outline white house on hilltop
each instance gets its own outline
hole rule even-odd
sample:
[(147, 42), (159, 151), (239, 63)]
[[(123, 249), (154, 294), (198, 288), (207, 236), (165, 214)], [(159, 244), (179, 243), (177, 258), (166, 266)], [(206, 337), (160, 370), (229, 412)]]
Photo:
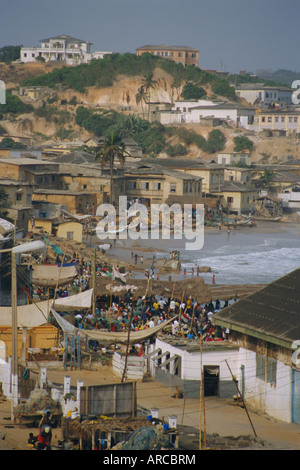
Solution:
[(43, 59), (47, 62), (54, 61), (60, 61), (66, 63), (66, 65), (77, 65), (88, 62), (93, 59), (98, 59), (102, 58), (107, 54), (111, 54), (111, 52), (104, 52), (98, 51), (91, 54), (91, 43), (88, 41), (82, 40), (66, 35), (58, 36), (41, 40), (41, 46), (35, 48), (21, 47), (20, 60), (25, 63), (30, 62), (35, 62), (36, 60)]
[(203, 100), (181, 100), (175, 101), (174, 107), (169, 111), (161, 112), (160, 121), (163, 124), (197, 123), (204, 124), (209, 119), (231, 124), (248, 129), (248, 126), (253, 124), (255, 115), (255, 108), (251, 106), (245, 106), (241, 104), (233, 102), (226, 102), (218, 100)]

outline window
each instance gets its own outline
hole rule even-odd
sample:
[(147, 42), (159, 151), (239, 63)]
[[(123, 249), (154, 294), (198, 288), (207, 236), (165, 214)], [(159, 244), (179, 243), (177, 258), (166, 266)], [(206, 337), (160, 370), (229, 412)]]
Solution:
[(266, 117), (262, 116), (262, 122), (265, 122), (265, 118)]
[(285, 121), (285, 117), (281, 117), (281, 122), (284, 123)]
[(265, 356), (258, 354), (256, 354), (256, 377), (264, 381), (265, 381)]
[(261, 380), (265, 381), (272, 386), (276, 386), (277, 366), (277, 361), (274, 359), (260, 354), (256, 354), (256, 377), (260, 379)]
[(276, 384), (276, 376), (277, 366), (277, 362), (275, 359), (267, 357), (267, 383), (268, 383), (273, 386), (277, 385)]
[(176, 183), (171, 183), (170, 186), (170, 191), (171, 193), (175, 193), (176, 191)]
[(272, 117), (268, 117), (268, 122), (272, 122)]
[(74, 232), (67, 232), (67, 239), (69, 240), (73, 240), (74, 234)]
[(128, 181), (127, 184), (127, 188), (130, 189), (136, 189), (136, 182), (134, 181)]
[(22, 193), (21, 192), (16, 194), (16, 199), (17, 201), (21, 201), (22, 199)]
[(149, 190), (149, 182), (141, 182), (141, 189), (148, 190)]
[(154, 189), (156, 190), (160, 190), (161, 188), (161, 183), (159, 182), (154, 182)]

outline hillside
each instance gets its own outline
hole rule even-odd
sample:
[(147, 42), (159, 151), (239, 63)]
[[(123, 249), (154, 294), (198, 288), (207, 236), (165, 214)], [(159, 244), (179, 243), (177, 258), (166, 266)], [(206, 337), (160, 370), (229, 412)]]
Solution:
[[(76, 123), (76, 112), (81, 105), (94, 112), (111, 111), (120, 114), (147, 117), (147, 105), (142, 101), (138, 104), (136, 96), (146, 73), (148, 64), (131, 62), (133, 68), (128, 71), (128, 65), (118, 56), (113, 63), (106, 64), (113, 84), (107, 86), (97, 85), (97, 80), (103, 83), (108, 81), (106, 68), (102, 70), (100, 80), (96, 72), (99, 66), (103, 66), (103, 61), (97, 61), (93, 69), (88, 66), (66, 67), (59, 63), (51, 64), (36, 63), (24, 64), (0, 65), (0, 78), (5, 81), (7, 90), (13, 90), (25, 84), (48, 84), (48, 94), (34, 101), (24, 97), (19, 97), (23, 102), (30, 103), (34, 108), (33, 112), (19, 115), (4, 117), (0, 124), (9, 136), (31, 136), (37, 144), (50, 143), (50, 141), (60, 142), (64, 140), (86, 140), (94, 133)], [(224, 80), (216, 82), (205, 74), (199, 75), (193, 70), (178, 69), (177, 76), (175, 66), (167, 61), (154, 61), (150, 58), (155, 87), (151, 91), (151, 102), (162, 103), (172, 103), (181, 97), (184, 85), (188, 79), (201, 86), (205, 90), (207, 97), (225, 97), (215, 94), (216, 86), (224, 90)], [(280, 160), (290, 155), (297, 156), (298, 148), (290, 138), (270, 139), (255, 135), (234, 127), (220, 127), (219, 129), (227, 139), (223, 151), (233, 151), (233, 139), (236, 135), (245, 134), (255, 143), (254, 161), (270, 162)], [(167, 145), (175, 146), (182, 143), (186, 147), (185, 158), (194, 158), (199, 156), (210, 161), (216, 158), (215, 154), (207, 152), (191, 142), (186, 146), (175, 131), (164, 136)], [(173, 128), (184, 128), (207, 139), (213, 129), (199, 124), (182, 124)], [(84, 78), (88, 72), (94, 77), (88, 79)], [(82, 87), (86, 79), (90, 85)], [(161, 68), (161, 62), (168, 65)]]

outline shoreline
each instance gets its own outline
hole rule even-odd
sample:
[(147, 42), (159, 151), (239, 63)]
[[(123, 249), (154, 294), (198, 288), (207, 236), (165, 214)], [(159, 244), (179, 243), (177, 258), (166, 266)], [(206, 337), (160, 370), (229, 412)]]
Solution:
[[(185, 250), (185, 239), (176, 240), (150, 239), (151, 233), (148, 234), (148, 238), (133, 240), (129, 239), (121, 240), (109, 240), (112, 244), (112, 248), (106, 251), (106, 256), (111, 259), (117, 260), (120, 265), (124, 265), (125, 269), (131, 272), (131, 279), (143, 279), (145, 276), (145, 269), (151, 269), (154, 255), (157, 260), (165, 258), (169, 261), (171, 252), (177, 250), (180, 252), (180, 259), (182, 268), (178, 275), (177, 280), (186, 279), (192, 276), (192, 270), (194, 265), (194, 277), (196, 277), (196, 266), (205, 267), (211, 267), (205, 263), (201, 265), (201, 259), (213, 254), (217, 251), (224, 247), (224, 254), (230, 251), (235, 251), (235, 244), (246, 251), (251, 243), (255, 251), (255, 243), (261, 246), (262, 241), (267, 242), (273, 236), (283, 240), (287, 244), (286, 240), (299, 237), (300, 231), (300, 225), (295, 222), (270, 222), (260, 221), (256, 227), (241, 227), (231, 228), (229, 236), (225, 227), (220, 230), (216, 227), (205, 227), (204, 232), (204, 245), (200, 250), (192, 251)], [(92, 237), (87, 237), (86, 244), (89, 238), (88, 246), (94, 246), (101, 247), (106, 241), (98, 239), (96, 235)], [(207, 273), (200, 272), (200, 276), (205, 275), (205, 281), (210, 285), (213, 272), (217, 274), (219, 269), (213, 269)], [(166, 273), (160, 272), (159, 276), (161, 280), (168, 280), (170, 275), (174, 280), (175, 270)], [(138, 261), (136, 265), (132, 254), (138, 256)], [(184, 267), (188, 270), (185, 276), (183, 272)], [(245, 265), (250, 264), (244, 261), (240, 265)], [(143, 262), (139, 261), (141, 256), (143, 257)], [(241, 283), (244, 283), (241, 278)]]

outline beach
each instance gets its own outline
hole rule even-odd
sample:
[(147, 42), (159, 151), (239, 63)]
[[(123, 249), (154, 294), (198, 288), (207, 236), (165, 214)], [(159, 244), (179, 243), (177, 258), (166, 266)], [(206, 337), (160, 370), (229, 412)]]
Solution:
[[(299, 267), (300, 251), (300, 229), (299, 224), (274, 222), (258, 222), (256, 227), (243, 227), (231, 228), (230, 234), (225, 227), (220, 230), (215, 227), (205, 227), (203, 247), (199, 250), (185, 250), (185, 240), (164, 239), (151, 240), (150, 235), (148, 239), (130, 240), (115, 240), (107, 254), (121, 263), (128, 265), (131, 272), (132, 278), (144, 278), (145, 269), (150, 269), (154, 260), (170, 259), (170, 253), (176, 250), (180, 252), (181, 269), (178, 275), (178, 280), (192, 275), (193, 267), (195, 276), (197, 266), (210, 268), (209, 272), (200, 272), (207, 284), (211, 284), (213, 273), (217, 284), (266, 284), (272, 282)], [(160, 280), (167, 280), (171, 273), (159, 273), (158, 269), (155, 269), (155, 275), (159, 274)], [(94, 236), (90, 242), (95, 246), (103, 244)], [(132, 255), (138, 254), (137, 264), (135, 264)], [(143, 255), (143, 264), (139, 259)]]

